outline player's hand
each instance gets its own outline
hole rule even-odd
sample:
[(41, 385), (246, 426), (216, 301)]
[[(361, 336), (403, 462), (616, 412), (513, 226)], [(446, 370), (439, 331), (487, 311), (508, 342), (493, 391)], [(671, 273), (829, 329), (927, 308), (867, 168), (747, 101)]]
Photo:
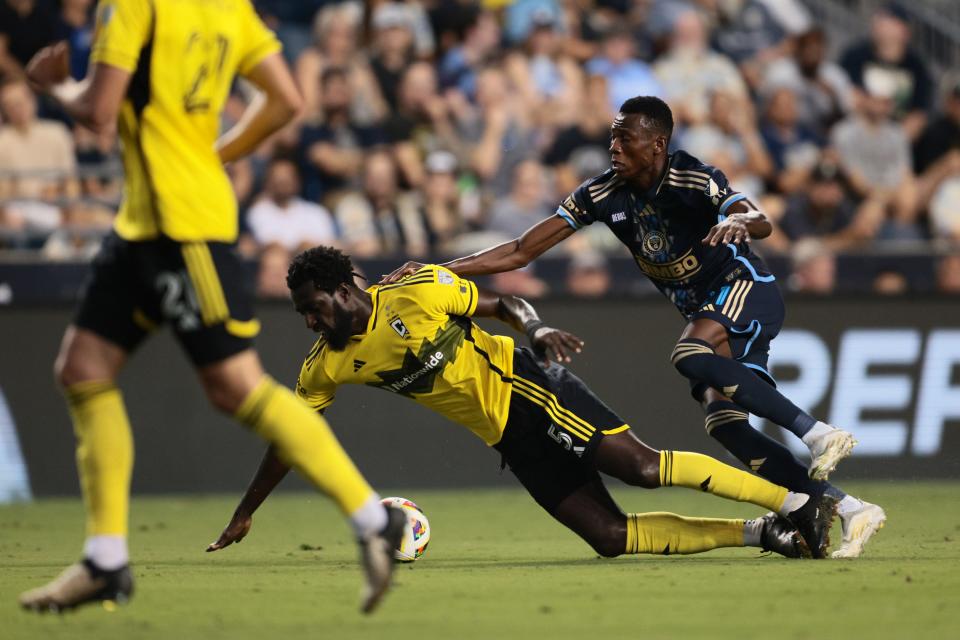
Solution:
[(381, 277), (382, 278), (379, 284), (384, 285), (394, 283), (406, 276), (412, 274), (421, 269), (425, 265), (414, 261), (409, 261), (389, 274)]
[(545, 358), (551, 358), (559, 362), (570, 362), (571, 358), (567, 353), (581, 353), (584, 343), (579, 337), (565, 331), (545, 326), (537, 329), (531, 337), (531, 343), (536, 353), (541, 355)]
[(47, 46), (39, 50), (28, 63), (26, 69), (27, 78), (33, 88), (40, 92), (48, 92), (52, 87), (65, 81), (70, 74), (69, 48), (65, 40), (55, 44)]
[(211, 552), (216, 551), (235, 543), (240, 543), (249, 531), (252, 525), (252, 516), (235, 513), (230, 522), (222, 532), (217, 540), (207, 546), (206, 552)]
[(707, 245), (714, 246), (731, 243), (738, 244), (751, 241), (751, 237), (746, 223), (737, 216), (733, 215), (711, 228), (706, 237), (702, 240), (702, 244)]

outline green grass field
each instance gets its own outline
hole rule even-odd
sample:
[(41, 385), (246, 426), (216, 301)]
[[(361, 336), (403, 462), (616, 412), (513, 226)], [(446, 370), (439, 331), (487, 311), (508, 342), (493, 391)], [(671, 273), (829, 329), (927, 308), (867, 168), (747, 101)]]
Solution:
[[(348, 529), (327, 501), (311, 494), (282, 494), (269, 501), (257, 516), (250, 536), (241, 544), (213, 554), (202, 553), (206, 543), (214, 539), (232, 511), (235, 497), (139, 498), (133, 505), (131, 538), (138, 592), (130, 605), (112, 613), (95, 606), (66, 615), (40, 617), (17, 610), (16, 593), (48, 579), (79, 554), (83, 517), (78, 501), (49, 500), (0, 508), (0, 639), (174, 639), (212, 638), (286, 640), (290, 638), (604, 638), (960, 638), (960, 483), (880, 483), (854, 486), (862, 495), (885, 506), (889, 519), (862, 559), (854, 561), (795, 561), (760, 556), (752, 549), (723, 550), (697, 556), (597, 558), (585, 544), (550, 519), (522, 491), (401, 491), (424, 507), (434, 530), (428, 553), (418, 563), (399, 567), (395, 589), (375, 616), (367, 618), (356, 612), (360, 578)], [(616, 498), (631, 511), (667, 510), (694, 515), (745, 516), (758, 514), (757, 509), (678, 489), (653, 491), (615, 490)]]

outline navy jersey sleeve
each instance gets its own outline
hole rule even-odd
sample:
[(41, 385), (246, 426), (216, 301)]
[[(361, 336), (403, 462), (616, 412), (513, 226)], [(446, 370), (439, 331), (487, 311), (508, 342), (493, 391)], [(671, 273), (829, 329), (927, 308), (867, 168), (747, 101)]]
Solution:
[(706, 210), (720, 222), (726, 217), (728, 208), (735, 203), (748, 198), (745, 194), (739, 193), (732, 188), (723, 172), (713, 166), (700, 162), (688, 154), (677, 152), (677, 157), (669, 169), (667, 181), (670, 186), (683, 189), (693, 200), (697, 210)]
[(589, 194), (589, 186), (592, 181), (587, 181), (580, 185), (577, 189), (561, 202), (557, 209), (556, 214), (565, 220), (575, 230), (591, 224), (596, 220), (593, 202)]

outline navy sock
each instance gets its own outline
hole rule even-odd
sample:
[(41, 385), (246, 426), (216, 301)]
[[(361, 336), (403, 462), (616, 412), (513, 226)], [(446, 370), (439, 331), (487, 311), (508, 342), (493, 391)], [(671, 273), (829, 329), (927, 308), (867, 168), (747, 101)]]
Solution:
[(751, 413), (767, 419), (801, 437), (807, 433), (816, 421), (743, 364), (735, 360), (716, 354), (707, 342), (697, 339), (688, 338), (678, 342), (671, 359), (677, 370), (687, 378), (705, 383), (718, 390)]
[(808, 470), (785, 446), (752, 427), (748, 421), (748, 414), (735, 403), (728, 401), (714, 401), (707, 406), (706, 427), (709, 435), (715, 439), (746, 466), (762, 477), (789, 490), (818, 496), (833, 488), (827, 483), (809, 478)]

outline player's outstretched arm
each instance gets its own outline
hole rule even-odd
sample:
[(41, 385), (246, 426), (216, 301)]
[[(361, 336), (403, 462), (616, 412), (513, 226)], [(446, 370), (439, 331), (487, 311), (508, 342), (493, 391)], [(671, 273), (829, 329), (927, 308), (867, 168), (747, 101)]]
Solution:
[(559, 362), (570, 362), (569, 353), (580, 353), (584, 344), (582, 340), (568, 332), (547, 326), (539, 317), (533, 306), (524, 299), (510, 295), (503, 295), (478, 287), (478, 301), (474, 317), (495, 317), (521, 332), (526, 333), (535, 351), (546, 358), (552, 358)]
[(752, 239), (762, 239), (768, 237), (772, 231), (772, 226), (764, 214), (747, 199), (735, 203), (729, 207), (726, 219), (711, 228), (706, 237), (702, 240), (702, 244), (713, 246), (720, 244), (748, 242)]
[(290, 467), (286, 465), (277, 457), (273, 446), (269, 446), (257, 471), (235, 511), (230, 521), (216, 541), (208, 545), (205, 551), (210, 552), (221, 549), (235, 542), (239, 543), (248, 533), (252, 525), (252, 515), (289, 471)]
[(71, 118), (83, 126), (98, 134), (112, 130), (116, 125), (117, 117), (132, 74), (122, 69), (99, 62), (92, 65), (85, 79), (79, 82), (69, 77), (69, 49), (66, 42), (60, 42), (43, 48), (37, 52), (27, 65), (27, 78), (33, 88), (54, 98)]
[(222, 162), (227, 163), (247, 155), (269, 136), (293, 120), (303, 108), (303, 99), (286, 63), (279, 52), (267, 56), (252, 68), (245, 76), (249, 80), (262, 92), (248, 107), (239, 121), (217, 141), (216, 147)]
[[(576, 232), (568, 223), (558, 216), (552, 216), (531, 227), (521, 237), (474, 254), (447, 262), (441, 265), (462, 276), (478, 275), (505, 272), (524, 267), (546, 251)], [(408, 262), (383, 278), (380, 284), (390, 284), (420, 269), (424, 265), (414, 262)]]

